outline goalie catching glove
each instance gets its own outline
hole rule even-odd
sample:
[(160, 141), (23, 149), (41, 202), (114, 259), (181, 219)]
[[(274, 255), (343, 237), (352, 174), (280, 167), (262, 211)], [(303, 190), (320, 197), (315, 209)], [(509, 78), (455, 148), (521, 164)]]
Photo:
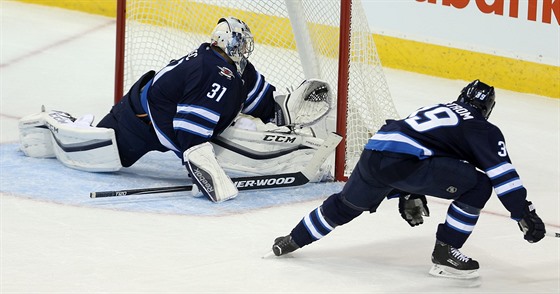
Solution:
[(200, 191), (212, 201), (216, 203), (222, 202), (236, 197), (238, 193), (238, 190), (232, 181), (217, 162), (212, 145), (207, 142), (192, 147), (186, 150), (183, 154), (183, 159), (188, 170), (194, 182)]
[(275, 95), (274, 99), (276, 103), (276, 125), (280, 126), (303, 127), (309, 126), (314, 124), (328, 114), (332, 107), (331, 102), (331, 89), (328, 83), (315, 79), (304, 80), (293, 92), (283, 95)]

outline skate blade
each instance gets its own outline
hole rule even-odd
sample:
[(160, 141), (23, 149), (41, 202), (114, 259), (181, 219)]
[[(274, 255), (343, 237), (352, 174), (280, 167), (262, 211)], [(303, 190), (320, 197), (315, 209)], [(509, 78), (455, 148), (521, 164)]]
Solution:
[(475, 279), (479, 277), (478, 270), (457, 270), (447, 266), (440, 265), (434, 264), (428, 273), (437, 277), (441, 277), (466, 280), (464, 279)]

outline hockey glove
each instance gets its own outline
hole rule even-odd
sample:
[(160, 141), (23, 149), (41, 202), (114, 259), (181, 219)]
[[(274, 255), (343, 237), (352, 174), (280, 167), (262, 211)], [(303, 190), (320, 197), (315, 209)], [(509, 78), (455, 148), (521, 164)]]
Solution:
[(536, 213), (536, 211), (531, 201), (526, 201), (526, 205), (524, 209), (524, 214), (522, 219), (518, 223), (519, 228), (524, 234), (524, 239), (531, 243), (535, 243), (539, 241), (544, 238), (546, 232), (544, 224), (540, 217)]
[(332, 90), (327, 82), (316, 79), (311, 79), (303, 81), (297, 89), (286, 95), (279, 95), (273, 92), (275, 104), (275, 124), (279, 126), (292, 126), (300, 128), (306, 127), (314, 124), (327, 115), (332, 110), (331, 94)]
[[(209, 198), (212, 202), (219, 203), (236, 197), (239, 191), (232, 181), (218, 163), (211, 143), (206, 142), (201, 144), (193, 146), (186, 150), (183, 154), (185, 165), (198, 189), (203, 194)], [(196, 192), (194, 188), (192, 192)]]
[(423, 216), (429, 217), (429, 211), (426, 198), (424, 195), (412, 194), (407, 195), (399, 197), (399, 211), (403, 219), (412, 227), (423, 224)]

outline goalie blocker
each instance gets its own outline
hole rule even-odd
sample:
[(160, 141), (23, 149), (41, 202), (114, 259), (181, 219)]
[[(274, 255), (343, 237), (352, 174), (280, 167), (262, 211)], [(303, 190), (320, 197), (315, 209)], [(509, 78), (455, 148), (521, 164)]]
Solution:
[(217, 161), (211, 144), (207, 142), (192, 147), (185, 151), (183, 155), (184, 161), (193, 181), (202, 193), (212, 201), (218, 203), (237, 197), (238, 191), (235, 185), (220, 166)]

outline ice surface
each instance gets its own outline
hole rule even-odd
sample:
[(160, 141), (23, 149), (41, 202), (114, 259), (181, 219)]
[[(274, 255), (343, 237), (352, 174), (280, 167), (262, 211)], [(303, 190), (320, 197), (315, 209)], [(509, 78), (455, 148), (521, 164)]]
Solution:
[[(151, 154), (138, 165), (117, 173), (93, 174), (67, 169), (55, 160), (26, 158), (18, 149), (17, 119), (40, 110), (41, 105), (79, 115), (93, 113), (99, 120), (112, 105), (114, 53), (114, 19), (51, 8), (2, 0), (0, 103), (0, 293), (171, 293), (389, 293), (560, 293), (560, 239), (548, 237), (536, 244), (528, 244), (497, 198), (493, 197), (483, 211), (476, 229), (462, 251), (481, 262), (481, 278), (475, 281), (458, 281), (429, 277), (428, 272), (436, 227), (444, 219), (448, 202), (429, 198), (431, 215), (421, 227), (411, 228), (399, 216), (395, 201), (384, 202), (375, 214), (365, 214), (316, 243), (281, 258), (260, 258), (269, 251), (275, 237), (286, 234), (307, 213), (319, 205), (326, 196), (340, 189), (341, 183), (316, 184), (290, 189), (241, 193), (237, 199), (220, 204), (178, 193), (90, 200), (88, 192), (152, 186), (183, 185), (184, 171), (170, 154)], [(511, 158), (549, 231), (560, 231), (560, 130), (560, 100), (497, 89), (497, 103), (491, 121), (500, 126), (506, 137)], [(466, 81), (448, 80), (388, 69), (386, 75), (399, 114), (404, 115), (426, 104), (453, 100)]]

